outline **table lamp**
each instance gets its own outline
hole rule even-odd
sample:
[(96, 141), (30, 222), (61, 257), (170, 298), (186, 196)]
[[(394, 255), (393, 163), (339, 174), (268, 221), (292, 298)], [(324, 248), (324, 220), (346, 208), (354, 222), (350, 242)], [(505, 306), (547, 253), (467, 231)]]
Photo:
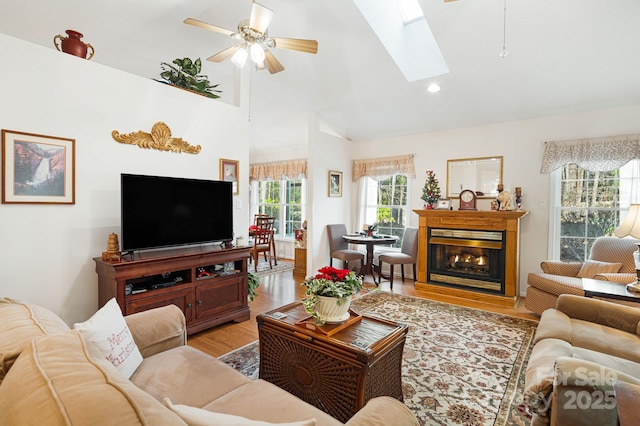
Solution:
[[(613, 232), (618, 237), (624, 237), (629, 236), (640, 239), (640, 204), (631, 204), (627, 213), (625, 219), (618, 229)], [(640, 292), (640, 243), (638, 243), (638, 249), (633, 254), (637, 277), (637, 283), (632, 283), (627, 285), (627, 289), (630, 291)]]

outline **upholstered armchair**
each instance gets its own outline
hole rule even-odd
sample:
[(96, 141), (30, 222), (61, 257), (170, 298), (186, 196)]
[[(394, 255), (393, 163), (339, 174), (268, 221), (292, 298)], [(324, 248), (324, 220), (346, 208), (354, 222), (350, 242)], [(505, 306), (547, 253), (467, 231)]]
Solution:
[[(545, 310), (556, 306), (557, 299), (560, 294), (571, 294), (583, 296), (582, 278), (589, 278), (614, 282), (624, 285), (636, 281), (636, 270), (632, 253), (637, 249), (638, 240), (628, 238), (606, 237), (598, 237), (592, 246), (589, 258), (586, 262), (565, 262), (546, 260), (540, 263), (542, 272), (529, 273), (527, 281), (528, 285), (525, 302), (526, 308), (540, 315)], [(630, 304), (640, 307), (637, 303), (606, 299), (613, 302), (624, 304)]]

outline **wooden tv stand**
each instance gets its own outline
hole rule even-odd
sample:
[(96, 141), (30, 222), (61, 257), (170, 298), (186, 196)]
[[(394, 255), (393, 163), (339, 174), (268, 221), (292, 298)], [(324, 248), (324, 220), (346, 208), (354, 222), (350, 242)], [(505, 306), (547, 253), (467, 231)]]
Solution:
[[(132, 260), (125, 259), (116, 263), (105, 261), (98, 257), (94, 258), (99, 285), (98, 294), (100, 307), (115, 297), (124, 315), (127, 315), (165, 305), (174, 304), (182, 310), (186, 319), (187, 333), (191, 334), (225, 322), (233, 321), (240, 322), (250, 318), (247, 296), (247, 260), (249, 256), (249, 247), (223, 248), (217, 246), (176, 249), (135, 254)], [(227, 272), (223, 269), (227, 263)]]

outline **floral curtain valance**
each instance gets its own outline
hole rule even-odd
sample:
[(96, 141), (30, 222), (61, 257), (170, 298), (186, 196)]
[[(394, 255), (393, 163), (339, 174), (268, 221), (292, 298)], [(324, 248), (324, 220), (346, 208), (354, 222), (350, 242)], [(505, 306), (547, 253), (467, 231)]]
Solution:
[(379, 180), (387, 178), (397, 173), (407, 174), (412, 178), (416, 178), (416, 174), (414, 164), (414, 155), (406, 155), (404, 156), (389, 157), (359, 160), (353, 160), (353, 166), (352, 179), (354, 182), (364, 176), (370, 177), (375, 180)]
[(279, 180), (283, 178), (296, 179), (302, 176), (302, 177), (306, 178), (307, 172), (307, 160), (290, 160), (292, 161), (265, 163), (250, 164), (249, 177), (250, 181), (254, 180), (259, 181), (263, 181), (268, 179)]
[(545, 148), (540, 173), (549, 173), (568, 163), (575, 163), (582, 168), (594, 172), (604, 172), (618, 169), (633, 159), (640, 158), (640, 134), (631, 134), (607, 137), (545, 142)]

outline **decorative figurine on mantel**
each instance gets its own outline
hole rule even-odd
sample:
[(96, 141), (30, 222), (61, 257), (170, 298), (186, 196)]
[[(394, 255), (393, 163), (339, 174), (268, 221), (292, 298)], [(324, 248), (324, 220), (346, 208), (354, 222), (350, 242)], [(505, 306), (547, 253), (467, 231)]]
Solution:
[(107, 251), (102, 253), (102, 260), (112, 262), (120, 262), (121, 258), (121, 253), (119, 249), (119, 243), (117, 234), (111, 233), (108, 238)]
[(520, 187), (516, 187), (515, 190), (516, 211), (522, 211), (522, 203), (521, 205), (522, 197), (522, 188)]
[(513, 201), (511, 193), (507, 191), (503, 191), (499, 193), (497, 198), (500, 205), (499, 206), (499, 210), (502, 211), (513, 211), (514, 209)]

